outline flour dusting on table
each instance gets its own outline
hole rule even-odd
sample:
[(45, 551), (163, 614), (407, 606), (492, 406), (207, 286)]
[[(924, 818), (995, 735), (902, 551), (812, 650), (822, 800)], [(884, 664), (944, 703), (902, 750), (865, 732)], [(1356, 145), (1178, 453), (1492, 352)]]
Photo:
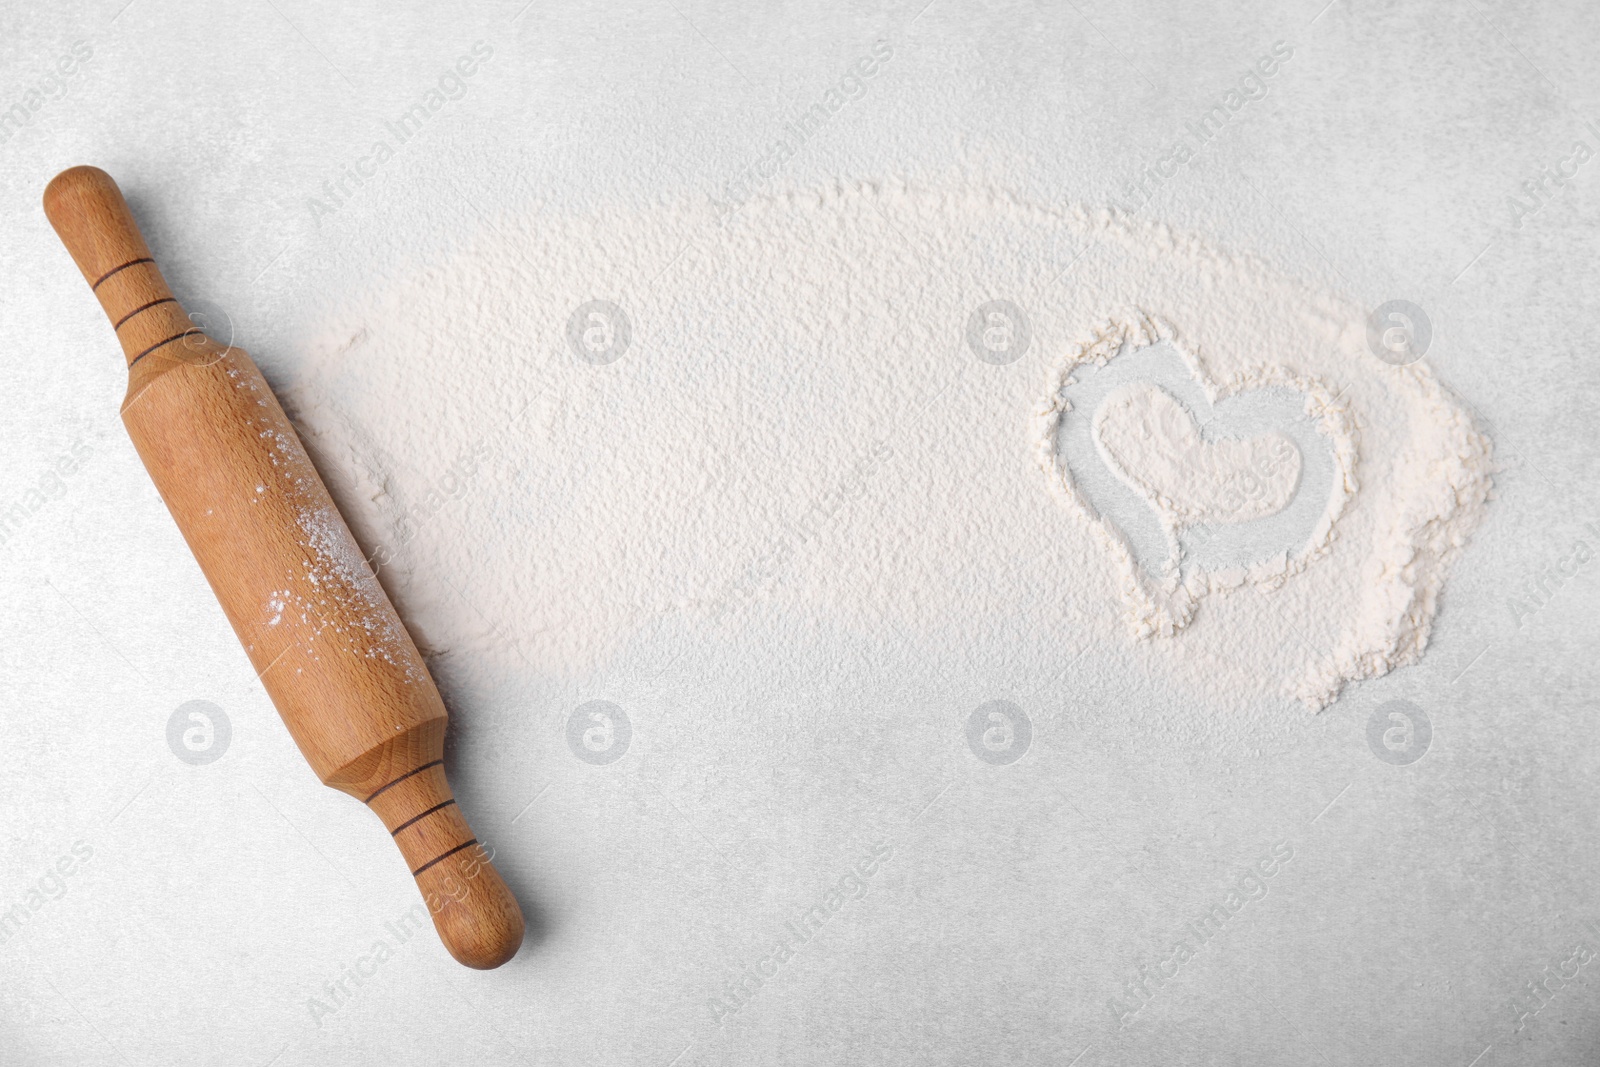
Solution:
[[(1489, 496), (1490, 444), (1424, 362), (1394, 367), (1368, 352), (1362, 310), (1197, 239), (1111, 214), (1028, 205), (996, 191), (850, 185), (751, 201), (726, 217), (712, 204), (630, 205), (584, 217), (538, 208), (499, 218), (449, 256), (344, 309), (326, 326), (314, 365), (289, 398), (354, 528), (422, 644), (574, 678), (594, 669), (636, 635), (670, 619), (717, 641), (753, 612), (801, 631), (814, 620), (836, 633), (894, 631), (946, 641), (952, 629), (1026, 617), (1105, 645), (1140, 646), (1176, 681), (1218, 701), (1282, 695), (1323, 707), (1347, 684), (1417, 660), (1425, 646), (1446, 575)], [(1125, 374), (1158, 359), (1176, 378), (1127, 393), (1105, 415), (1100, 457), (1134, 505), (1096, 503), (1068, 453), (1086, 411), (1071, 402), (1096, 373)]]

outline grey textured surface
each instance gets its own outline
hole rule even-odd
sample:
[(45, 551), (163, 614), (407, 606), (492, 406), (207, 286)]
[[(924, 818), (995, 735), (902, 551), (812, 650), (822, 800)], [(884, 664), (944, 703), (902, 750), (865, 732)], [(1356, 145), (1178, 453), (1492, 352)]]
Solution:
[[(0, 831), (0, 954), (0, 1059), (7, 1063), (678, 1063), (1478, 1064), (1593, 1062), (1600, 1044), (1596, 830), (1596, 573), (1574, 546), (1599, 549), (1595, 162), (1600, 146), (1599, 8), (1580, 3), (1070, 4), (918, 0), (876, 12), (818, 4), (726, 11), (700, 0), (586, 6), (512, 0), (444, 13), (417, 5), (116, 0), (0, 10), (0, 261), (4, 283), (0, 506), (10, 509), (0, 567), (0, 744), (8, 754)], [(431, 936), (396, 937), (416, 891), (371, 815), (316, 782), (280, 725), (114, 417), (125, 377), (109, 330), (37, 207), (48, 177), (75, 162), (102, 165), (124, 185), (179, 295), (223, 321), (279, 387), (293, 387), (318, 309), (408, 261), (429, 258), (501, 206), (725, 191), (784, 126), (882, 38), (895, 59), (784, 167), (783, 181), (972, 174), (1046, 201), (1116, 201), (1277, 40), (1294, 56), (1193, 160), (1156, 184), (1142, 212), (1263, 255), (1371, 305), (1406, 298), (1425, 308), (1436, 332), (1428, 357), (1496, 439), (1497, 499), (1452, 580), (1424, 662), (1353, 690), (1318, 717), (1286, 704), (1230, 711), (1229, 726), (1197, 737), (1115, 636), (1055, 634), (1035, 601), (1008, 618), (930, 620), (928, 640), (829, 633), (756, 616), (725, 646), (672, 619), (635, 635), (584, 685), (556, 689), (450, 657), (434, 665), (455, 715), (451, 760), (458, 793), (536, 922), (522, 955), (497, 973), (459, 969)], [(307, 205), (478, 40), (494, 55), (431, 122), (325, 218)], [(568, 749), (569, 714), (593, 698), (624, 708), (633, 733), (622, 759), (594, 765)], [(994, 700), (1011, 701), (1032, 723), (1029, 751), (1011, 764), (973, 758), (968, 717)], [(191, 764), (169, 748), (168, 721), (196, 699), (221, 710), (232, 730), (220, 759)], [(1377, 758), (1368, 723), (1397, 699), (1423, 711), (1432, 729), (1425, 754), (1404, 766)], [(1108, 1005), (1193, 935), (1192, 954), (1121, 1027)], [(843, 893), (821, 928), (775, 959), (772, 948), (830, 890)], [(1249, 901), (1203, 942), (1186, 927), (1236, 891)], [(81, 40), (92, 54), (58, 85), (45, 79)], [(1561, 165), (1577, 174), (1536, 199), (1523, 186)], [(1511, 606), (1542, 580), (1547, 603), (1529, 614)]]

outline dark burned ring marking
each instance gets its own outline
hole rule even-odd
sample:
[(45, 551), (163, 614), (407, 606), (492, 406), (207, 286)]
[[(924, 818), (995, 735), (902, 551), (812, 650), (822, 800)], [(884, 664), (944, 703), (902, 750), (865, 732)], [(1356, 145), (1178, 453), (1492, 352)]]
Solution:
[(478, 844), (477, 839), (473, 838), (445, 852), (411, 872), (415, 878), (428, 869), (452, 855), (469, 847)]
[(424, 818), (446, 807), (455, 804), (457, 800), (453, 798), (433, 806), (404, 822), (391, 831), (391, 836), (395, 836), (403, 830)]
[(160, 348), (175, 341), (180, 340), (188, 336), (191, 331), (185, 331), (185, 332), (168, 338), (146, 349), (139, 353), (130, 360), (128, 364), (130, 368), (140, 360), (151, 353)]
[(174, 296), (155, 300), (135, 308), (114, 323), (114, 330), (119, 328), (128, 321), (145, 310), (166, 303), (176, 303)]
[(149, 257), (141, 257), (127, 262), (108, 271), (92, 284), (92, 290), (96, 290), (108, 279), (121, 271), (142, 263), (154, 263), (153, 259)]
[(424, 764), (400, 775), (375, 791), (367, 797), (364, 803), (369, 803), (377, 796), (402, 781), (429, 768), (441, 765), (443, 760), (439, 759)]

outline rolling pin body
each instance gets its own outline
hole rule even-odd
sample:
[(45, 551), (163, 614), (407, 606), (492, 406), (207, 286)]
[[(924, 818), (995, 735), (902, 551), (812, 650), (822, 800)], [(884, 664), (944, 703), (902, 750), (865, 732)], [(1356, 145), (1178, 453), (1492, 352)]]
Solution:
[(426, 665), (338, 511), (270, 387), (246, 353), (209, 338), (191, 323), (167, 287), (114, 182), (101, 170), (78, 166), (56, 177), (45, 192), (45, 211), (111, 320), (129, 361), (129, 384), (121, 415), (138, 453), (301, 752), (322, 782), (364, 801), (382, 818), (412, 870), (443, 942), (458, 961), (479, 968), (496, 967), (514, 955), (524, 932), (522, 912), (456, 805), (442, 767), (447, 713)]

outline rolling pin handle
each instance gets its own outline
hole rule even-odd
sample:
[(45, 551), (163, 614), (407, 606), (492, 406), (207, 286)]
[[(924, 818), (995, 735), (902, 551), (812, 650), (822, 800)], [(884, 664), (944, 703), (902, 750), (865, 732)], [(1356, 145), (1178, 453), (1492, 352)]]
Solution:
[(188, 317), (163, 278), (117, 184), (106, 172), (91, 166), (75, 166), (58, 174), (47, 186), (43, 199), (45, 213), (114, 327), (130, 365), (158, 351), (188, 362), (209, 363), (226, 347), (208, 338)]

